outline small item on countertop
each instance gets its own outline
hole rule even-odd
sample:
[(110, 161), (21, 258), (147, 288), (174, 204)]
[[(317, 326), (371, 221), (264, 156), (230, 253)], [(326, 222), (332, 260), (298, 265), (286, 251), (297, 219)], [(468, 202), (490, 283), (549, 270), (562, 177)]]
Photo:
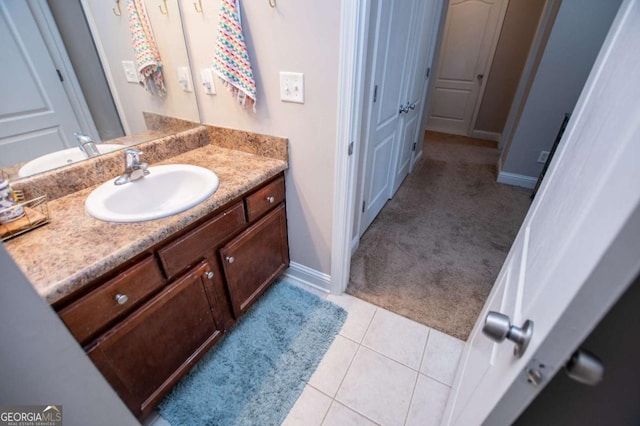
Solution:
[(0, 223), (9, 223), (21, 218), (26, 214), (22, 206), (16, 201), (12, 190), (9, 184), (9, 182), (0, 178)]
[(24, 216), (11, 222), (5, 223), (0, 223), (0, 238), (7, 239), (23, 232), (27, 230), (38, 226), (47, 222), (48, 220), (47, 216), (36, 210), (28, 207), (24, 207)]

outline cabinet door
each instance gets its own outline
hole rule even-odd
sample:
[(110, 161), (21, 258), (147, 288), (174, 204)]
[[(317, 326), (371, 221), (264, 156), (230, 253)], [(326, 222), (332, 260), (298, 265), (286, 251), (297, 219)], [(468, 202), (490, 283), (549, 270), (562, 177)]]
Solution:
[(146, 416), (167, 392), (212, 345), (221, 335), (221, 331), (214, 320), (205, 291), (206, 275), (210, 268), (203, 262), (167, 288), (100, 339), (95, 347), (89, 350), (88, 354), (133, 413), (139, 417)]
[(237, 318), (247, 310), (251, 305), (288, 266), (289, 262), (285, 206), (282, 204), (233, 240), (220, 250), (226, 279), (234, 313)]

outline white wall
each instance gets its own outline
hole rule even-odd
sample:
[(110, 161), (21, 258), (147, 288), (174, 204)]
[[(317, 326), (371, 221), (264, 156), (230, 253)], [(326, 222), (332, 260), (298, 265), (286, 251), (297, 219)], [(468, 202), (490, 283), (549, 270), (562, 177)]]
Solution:
[(541, 150), (550, 151), (565, 114), (572, 111), (622, 0), (563, 0), (557, 16), (512, 140), (508, 142), (502, 155), (502, 172), (536, 178), (544, 165), (536, 162)]
[(115, 1), (93, 0), (82, 0), (85, 8), (85, 12), (107, 75), (116, 104), (120, 109), (124, 127), (129, 135), (146, 130), (142, 112), (158, 113), (191, 121), (198, 122), (198, 112), (194, 92), (184, 92), (178, 82), (177, 75), (177, 67), (189, 65), (183, 38), (181, 20), (177, 0), (167, 1), (168, 14), (163, 16), (158, 6), (163, 3), (158, 0), (146, 0), (146, 7), (163, 65), (165, 82), (167, 87), (167, 96), (163, 98), (151, 96), (140, 84), (127, 83), (121, 62), (125, 60), (135, 62), (135, 54), (132, 46), (125, 1), (120, 1), (122, 16), (115, 16), (111, 9), (115, 6)]
[[(198, 97), (202, 123), (289, 138), (289, 170), (287, 174), (287, 205), (291, 261), (326, 274), (330, 274), (334, 165), (336, 130), (340, 11), (340, 0), (316, 1), (277, 0), (277, 8), (271, 8), (268, 1), (241, 1), (242, 23), (257, 86), (257, 111), (243, 110), (232, 98), (216, 77), (217, 96), (205, 95), (200, 82), (200, 69), (212, 67), (220, 0), (202, 2), (203, 14), (196, 13), (192, 0), (181, 0), (185, 32), (199, 92)], [(304, 72), (305, 104), (280, 102), (279, 71)]]

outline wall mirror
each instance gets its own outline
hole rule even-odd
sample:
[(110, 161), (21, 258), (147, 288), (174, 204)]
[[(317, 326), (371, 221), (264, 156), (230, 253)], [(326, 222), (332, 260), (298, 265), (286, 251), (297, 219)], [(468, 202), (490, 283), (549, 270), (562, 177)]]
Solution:
[[(197, 126), (200, 121), (177, 0), (143, 0), (162, 63), (167, 96), (154, 96), (138, 83), (135, 59), (126, 0), (28, 0), (0, 3), (0, 51), (4, 62), (0, 70), (0, 170), (12, 180), (88, 158), (81, 150), (75, 133), (81, 133), (93, 139), (101, 152), (107, 152)], [(28, 164), (37, 163), (35, 168), (21, 174), (19, 169)]]

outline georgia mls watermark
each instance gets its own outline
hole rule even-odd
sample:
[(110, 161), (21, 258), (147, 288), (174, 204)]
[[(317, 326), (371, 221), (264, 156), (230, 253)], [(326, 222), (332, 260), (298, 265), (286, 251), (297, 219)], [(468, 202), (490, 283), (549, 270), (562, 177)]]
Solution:
[(0, 426), (62, 426), (63, 422), (62, 405), (15, 405), (11, 406), (0, 406)]

